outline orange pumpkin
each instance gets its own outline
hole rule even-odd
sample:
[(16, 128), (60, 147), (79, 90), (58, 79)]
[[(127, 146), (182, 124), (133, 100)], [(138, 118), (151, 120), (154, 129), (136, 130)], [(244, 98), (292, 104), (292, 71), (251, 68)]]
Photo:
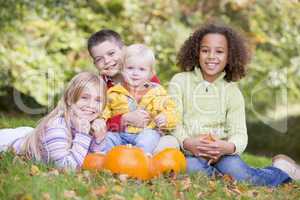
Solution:
[(176, 173), (183, 172), (186, 170), (186, 160), (182, 152), (177, 149), (173, 148), (167, 148), (154, 156), (152, 159), (152, 173), (151, 171), (152, 176), (157, 176), (163, 173), (168, 173), (172, 171)]
[(142, 180), (147, 180), (151, 178), (150, 171), (150, 159), (144, 154), (143, 150), (137, 147), (127, 146), (121, 145), (123, 146), (117, 146), (113, 148), (107, 153), (104, 165), (104, 168), (109, 170), (114, 173), (122, 174), (126, 174), (130, 177), (134, 177), (139, 179)]
[(82, 169), (93, 170), (101, 170), (103, 167), (105, 159), (105, 155), (97, 153), (89, 153), (85, 158), (84, 163), (83, 161)]

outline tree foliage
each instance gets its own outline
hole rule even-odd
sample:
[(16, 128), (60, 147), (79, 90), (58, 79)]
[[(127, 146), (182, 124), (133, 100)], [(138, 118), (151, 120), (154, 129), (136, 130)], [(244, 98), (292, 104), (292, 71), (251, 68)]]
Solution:
[[(300, 95), (300, 72), (299, 68), (300, 58), (300, 3), (295, 0), (258, 1), (252, 0), (224, 0), (216, 1), (204, 0), (200, 1), (192, 0), (149, 0), (145, 1), (131, 0), (76, 0), (72, 1), (44, 0), (29, 1), (31, 0), (7, 1), (1, 0), (0, 14), (1, 36), (0, 51), (0, 87), (12, 86), (23, 93), (33, 97), (42, 105), (49, 105), (49, 101), (61, 93), (65, 83), (75, 74), (84, 70), (94, 70), (93, 66), (86, 49), (86, 41), (90, 34), (102, 28), (112, 28), (121, 34), (127, 44), (142, 42), (150, 46), (155, 52), (157, 60), (156, 66), (157, 72), (164, 84), (179, 70), (176, 66), (176, 53), (185, 39), (201, 24), (211, 19), (217, 19), (229, 24), (244, 32), (249, 39), (254, 57), (249, 68), (249, 75), (241, 83), (247, 102), (253, 102), (258, 109), (265, 109), (279, 105), (271, 100), (287, 92), (289, 102), (296, 102)], [(279, 104), (282, 104), (284, 100), (279, 100)], [(254, 104), (246, 104), (250, 108)], [(1, 95), (6, 95), (2, 91)]]

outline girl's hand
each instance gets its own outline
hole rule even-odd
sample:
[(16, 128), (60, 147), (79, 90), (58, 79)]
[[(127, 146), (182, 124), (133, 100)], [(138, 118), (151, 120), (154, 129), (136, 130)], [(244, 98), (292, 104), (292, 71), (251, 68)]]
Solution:
[(221, 156), (230, 154), (234, 153), (235, 149), (235, 145), (234, 144), (223, 140), (217, 139), (214, 142), (210, 141), (205, 141), (205, 139), (204, 137), (202, 144), (197, 147), (200, 153), (197, 155), (209, 158), (213, 160), (218, 160)]
[(142, 128), (146, 127), (149, 123), (150, 119), (150, 116), (148, 112), (142, 109), (140, 109), (124, 114), (122, 117), (122, 123), (128, 125), (132, 125), (136, 127)]
[(197, 157), (199, 155), (200, 151), (197, 147), (200, 145), (201, 147), (201, 142), (200, 137), (192, 137), (185, 139), (183, 142), (183, 148), (187, 150), (188, 151), (190, 151), (193, 155)]
[(81, 118), (75, 115), (73, 115), (72, 117), (71, 115), (71, 119), (72, 127), (76, 129), (75, 130), (81, 133), (84, 133), (89, 134), (91, 127), (89, 120), (84, 118)]
[(92, 123), (91, 127), (93, 136), (95, 137), (96, 141), (102, 141), (106, 135), (107, 131), (106, 123), (104, 119), (98, 119), (100, 118), (96, 119), (95, 119)]
[(166, 118), (165, 114), (161, 113), (162, 114), (157, 115), (154, 120), (156, 125), (159, 129), (164, 128), (162, 127), (166, 126), (167, 122), (167, 118)]

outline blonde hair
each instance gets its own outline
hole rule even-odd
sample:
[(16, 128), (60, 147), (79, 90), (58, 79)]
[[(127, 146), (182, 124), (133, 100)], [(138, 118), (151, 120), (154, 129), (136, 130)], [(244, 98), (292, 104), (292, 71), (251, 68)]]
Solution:
[(124, 58), (123, 63), (124, 67), (128, 61), (131, 60), (139, 59), (143, 59), (145, 63), (149, 63), (149, 65), (151, 68), (151, 75), (157, 74), (155, 72), (154, 63), (155, 65), (155, 58), (154, 53), (150, 48), (143, 44), (132, 44), (134, 45), (127, 46), (124, 51)]
[(103, 105), (101, 109), (102, 112), (104, 108), (106, 103), (106, 84), (103, 79), (99, 76), (89, 72), (81, 72), (72, 78), (67, 87), (62, 97), (55, 108), (48, 114), (40, 120), (37, 126), (31, 133), (27, 135), (21, 147), (20, 154), (25, 155), (29, 159), (33, 158), (37, 160), (42, 160), (42, 149), (41, 138), (47, 125), (48, 124), (57, 117), (61, 116), (64, 117), (68, 130), (68, 135), (70, 142), (71, 147), (72, 134), (71, 136), (70, 115), (70, 109), (73, 104), (77, 102), (83, 90), (87, 85), (91, 83), (95, 85), (99, 85), (101, 93), (100, 97), (103, 101)]

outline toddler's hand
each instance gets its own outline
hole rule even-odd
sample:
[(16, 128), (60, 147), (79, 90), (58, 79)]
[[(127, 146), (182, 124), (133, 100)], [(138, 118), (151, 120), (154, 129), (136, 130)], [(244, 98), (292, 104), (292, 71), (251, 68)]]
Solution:
[(166, 118), (165, 114), (161, 113), (162, 114), (157, 115), (154, 120), (156, 125), (159, 129), (164, 128), (162, 127), (166, 126), (167, 122), (167, 116)]
[(125, 125), (130, 125), (142, 128), (146, 127), (150, 120), (150, 116), (148, 112), (144, 110), (140, 109), (124, 114), (122, 117), (123, 123), (127, 124)]
[(103, 140), (107, 132), (107, 130), (106, 123), (104, 119), (95, 119), (92, 123), (91, 127), (93, 136), (94, 136), (97, 141), (99, 141)]

